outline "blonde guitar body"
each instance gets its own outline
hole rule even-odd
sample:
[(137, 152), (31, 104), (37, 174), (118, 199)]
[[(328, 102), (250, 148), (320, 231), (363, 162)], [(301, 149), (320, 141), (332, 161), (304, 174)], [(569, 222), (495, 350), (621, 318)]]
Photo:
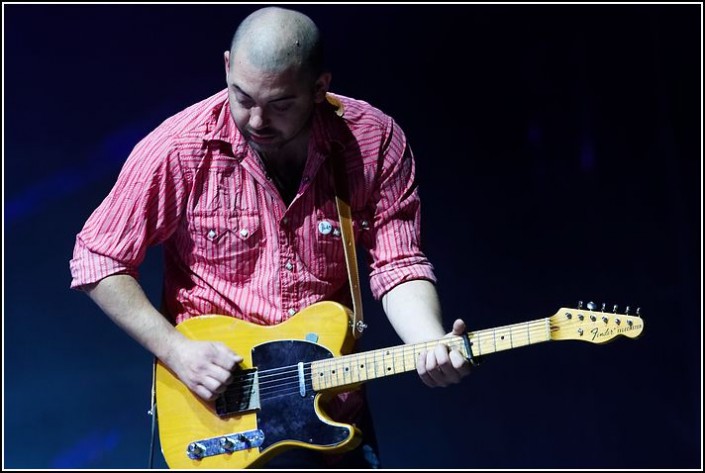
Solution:
[[(285, 322), (275, 326), (259, 326), (230, 317), (218, 315), (206, 315), (192, 318), (178, 325), (177, 329), (191, 339), (223, 342), (245, 360), (240, 364), (242, 374), (257, 367), (241, 381), (232, 381), (236, 389), (225, 393), (235, 397), (232, 405), (224, 407), (231, 412), (219, 415), (217, 402), (205, 402), (189, 390), (159, 361), (156, 367), (156, 402), (162, 451), (169, 468), (241, 468), (257, 466), (288, 448), (301, 447), (330, 452), (344, 451), (355, 447), (359, 442), (359, 431), (353, 426), (334, 422), (323, 411), (324, 397), (311, 389), (310, 381), (304, 389), (299, 381), (299, 363), (323, 358), (336, 357), (349, 351), (355, 342), (350, 334), (348, 308), (333, 302), (320, 302), (307, 308)], [(279, 379), (270, 383), (266, 371)]]

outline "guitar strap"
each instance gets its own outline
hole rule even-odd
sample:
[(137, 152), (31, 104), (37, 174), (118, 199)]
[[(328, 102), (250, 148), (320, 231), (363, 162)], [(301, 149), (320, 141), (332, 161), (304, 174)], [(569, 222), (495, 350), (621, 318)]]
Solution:
[(351, 318), (351, 328), (353, 336), (356, 340), (360, 337), (367, 326), (364, 322), (356, 252), (352, 220), (348, 183), (344, 160), (341, 147), (335, 146), (330, 159), (333, 173), (336, 203), (341, 231), (341, 235), (344, 251), (353, 304)]

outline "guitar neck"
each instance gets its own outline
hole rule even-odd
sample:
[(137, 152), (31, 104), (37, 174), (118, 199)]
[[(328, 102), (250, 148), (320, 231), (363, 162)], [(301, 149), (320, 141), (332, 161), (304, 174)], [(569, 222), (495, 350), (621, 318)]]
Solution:
[(314, 389), (320, 391), (359, 383), (383, 377), (390, 376), (415, 370), (417, 357), (423, 352), (433, 349), (439, 342), (459, 351), (467, 358), (476, 357), (551, 340), (551, 332), (549, 317), (537, 320), (467, 333), (469, 348), (463, 337), (457, 336), (426, 342), (404, 345), (311, 362), (311, 382)]

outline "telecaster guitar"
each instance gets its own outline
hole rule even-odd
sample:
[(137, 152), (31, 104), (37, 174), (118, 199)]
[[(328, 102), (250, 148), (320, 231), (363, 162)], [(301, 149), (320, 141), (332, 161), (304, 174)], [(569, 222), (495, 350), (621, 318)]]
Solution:
[(244, 358), (234, 380), (216, 401), (205, 402), (186, 387), (161, 362), (157, 362), (155, 379), (160, 441), (165, 459), (170, 468), (237, 469), (259, 466), (269, 459), (289, 448), (300, 447), (332, 453), (350, 450), (360, 443), (360, 431), (354, 426), (333, 421), (324, 411), (325, 402), (334, 392), (353, 389), (358, 385), (370, 380), (416, 370), (417, 355), (441, 342), (458, 350), (471, 360), (488, 354), (552, 340), (579, 340), (595, 343), (605, 343), (620, 335), (635, 338), (643, 331), (642, 317), (584, 309), (561, 309), (551, 317), (478, 331), (434, 341), (349, 354), (354, 342), (349, 329), (349, 309), (340, 304), (325, 301), (312, 305), (285, 322), (274, 326), (260, 326), (222, 315), (206, 315), (189, 319), (176, 328), (190, 339), (221, 341)]

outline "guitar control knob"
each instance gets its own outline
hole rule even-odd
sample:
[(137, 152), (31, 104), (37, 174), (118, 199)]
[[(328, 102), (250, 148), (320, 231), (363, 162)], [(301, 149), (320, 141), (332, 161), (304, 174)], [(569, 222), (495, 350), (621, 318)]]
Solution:
[(235, 445), (232, 440), (227, 437), (221, 437), (219, 441), (221, 446), (225, 451), (230, 452), (234, 451)]
[(203, 457), (205, 453), (206, 448), (202, 445), (198, 443), (194, 442), (188, 445), (187, 452), (189, 457), (193, 459), (199, 459)]

